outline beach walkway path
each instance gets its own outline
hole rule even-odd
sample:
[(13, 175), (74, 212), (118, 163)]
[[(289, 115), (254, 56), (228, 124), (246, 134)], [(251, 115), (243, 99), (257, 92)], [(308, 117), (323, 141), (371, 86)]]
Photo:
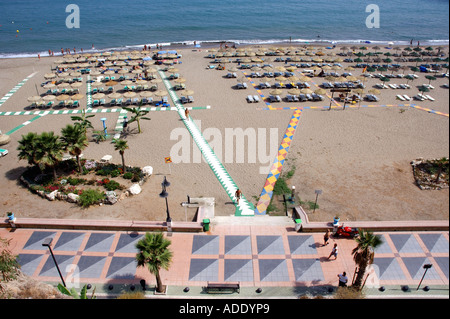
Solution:
[[(170, 82), (167, 78), (162, 70), (158, 70), (159, 75), (163, 81), (176, 108), (180, 117), (203, 155), (206, 161), (231, 200), (235, 203), (237, 203), (236, 193), (238, 187), (223, 165), (219, 160), (214, 152), (191, 117), (186, 118), (185, 113), (185, 108), (180, 104), (177, 96), (173, 90)], [(254, 205), (246, 199), (244, 195), (241, 195), (239, 202), (236, 206), (235, 216), (253, 216), (255, 211)]]

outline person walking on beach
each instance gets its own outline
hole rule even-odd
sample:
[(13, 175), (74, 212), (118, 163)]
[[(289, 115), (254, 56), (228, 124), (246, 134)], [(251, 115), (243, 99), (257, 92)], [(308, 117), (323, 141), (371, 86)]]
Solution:
[(128, 132), (129, 128), (128, 130), (128, 120), (126, 115), (124, 118), (123, 126), (123, 130), (127, 132)]
[(185, 114), (186, 120), (190, 121), (189, 120), (189, 111), (186, 107), (185, 110)]
[(334, 256), (336, 261), (338, 254), (338, 247), (337, 243), (335, 243), (333, 248), (328, 258), (327, 257), (328, 261), (331, 257), (332, 256)]
[(343, 274), (338, 274), (339, 282), (339, 287), (347, 287), (348, 277), (346, 276), (346, 272), (341, 273)]
[(329, 229), (327, 229), (325, 234), (324, 237), (324, 242), (323, 246), (325, 246), (329, 244), (328, 242), (330, 237), (330, 236), (329, 232), (330, 233)]
[(241, 196), (241, 192), (240, 189), (237, 189), (237, 190), (235, 194), (236, 199), (237, 201), (237, 205), (239, 205), (239, 201)]

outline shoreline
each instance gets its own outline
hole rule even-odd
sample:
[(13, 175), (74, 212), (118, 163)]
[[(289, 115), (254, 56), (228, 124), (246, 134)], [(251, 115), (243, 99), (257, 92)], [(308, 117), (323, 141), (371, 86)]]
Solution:
[[(361, 39), (349, 40), (309, 39), (252, 39), (248, 40), (230, 39), (228, 40), (191, 40), (144, 44), (127, 45), (123, 46), (102, 48), (98, 48), (83, 50), (83, 53), (77, 51), (77, 54), (101, 53), (115, 51), (121, 52), (122, 51), (143, 49), (145, 45), (155, 51), (157, 44), (163, 47), (163, 50), (182, 49), (208, 49), (217, 47), (222, 43), (233, 44), (240, 47), (259, 46), (269, 46), (276, 45), (280, 46), (293, 45), (295, 46), (308, 45), (324, 47), (348, 45), (366, 45), (370, 46), (374, 45), (390, 46), (400, 46), (402, 47), (409, 46), (415, 47), (419, 41), (421, 46), (449, 46), (450, 39), (445, 40), (414, 40), (411, 46), (410, 41), (400, 40), (365, 40)], [(0, 59), (6, 59), (29, 58), (37, 57), (38, 53), (42, 57), (50, 57), (48, 51), (35, 51), (31, 52), (0, 53)], [(52, 57), (63, 56), (58, 50)], [(194, 43), (201, 46), (196, 47)]]

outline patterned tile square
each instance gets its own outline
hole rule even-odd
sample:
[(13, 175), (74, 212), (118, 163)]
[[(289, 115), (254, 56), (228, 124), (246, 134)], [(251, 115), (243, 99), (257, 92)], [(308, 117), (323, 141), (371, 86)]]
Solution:
[(224, 273), (224, 277), (225, 281), (234, 282), (251, 282), (254, 280), (253, 267), (253, 261), (250, 259), (226, 259), (225, 262)]
[(111, 248), (111, 246), (115, 236), (115, 234), (111, 233), (91, 233), (90, 236), (85, 248), (84, 247), (84, 251), (93, 252), (109, 252)]
[(117, 244), (116, 251), (118, 253), (136, 253), (138, 252), (135, 246), (138, 241), (144, 236), (142, 235), (137, 234), (133, 233), (129, 234), (127, 233), (123, 233), (125, 234), (121, 234), (119, 240)]
[(107, 278), (114, 279), (130, 279), (134, 278), (136, 272), (137, 264), (135, 257), (113, 257), (107, 273)]
[(284, 255), (286, 254), (284, 249), (282, 237), (280, 236), (257, 236), (257, 242), (258, 254), (263, 255)]
[(380, 280), (404, 280), (406, 277), (396, 258), (378, 258), (376, 256), (373, 265), (373, 267), (377, 276)]
[[(26, 244), (24, 245), (23, 249), (26, 250), (48, 250), (48, 248), (42, 246), (42, 242), (47, 238), (54, 238), (56, 234), (56, 232), (41, 231), (34, 231), (31, 235)], [(52, 245), (54, 244), (52, 241)]]
[(80, 278), (99, 278), (101, 275), (106, 261), (106, 257), (88, 256), (81, 256), (80, 259), (77, 264), (79, 273)]
[(60, 236), (58, 240), (54, 245), (54, 250), (57, 251), (78, 251), (81, 244), (85, 236), (85, 233), (77, 232), (63, 232)]
[(193, 239), (192, 254), (197, 255), (218, 255), (219, 253), (219, 236), (211, 236), (195, 235)]
[(216, 259), (191, 259), (189, 275), (189, 281), (218, 281), (218, 271), (219, 261)]
[(250, 236), (225, 236), (225, 254), (228, 255), (251, 255), (252, 253), (251, 244), (251, 240)]
[(260, 281), (265, 282), (285, 282), (290, 281), (288, 273), (287, 265), (285, 259), (259, 259), (258, 262), (259, 265)]
[(21, 267), (21, 271), (25, 274), (29, 276), (32, 276), (36, 270), (44, 255), (40, 254), (19, 254), (17, 260), (19, 263)]
[(317, 282), (324, 281), (324, 276), (320, 262), (320, 260), (314, 259), (294, 259), (292, 260), (296, 281), (308, 281)]
[(317, 254), (316, 243), (312, 235), (296, 235), (294, 236), (288, 236), (289, 245), (290, 249), (292, 255)]

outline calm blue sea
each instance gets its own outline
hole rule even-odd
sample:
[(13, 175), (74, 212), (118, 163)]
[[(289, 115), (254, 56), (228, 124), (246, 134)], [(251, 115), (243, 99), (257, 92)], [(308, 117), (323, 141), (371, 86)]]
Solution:
[[(98, 50), (141, 47), (145, 44), (185, 44), (213, 42), (224, 40), (242, 43), (272, 43), (292, 40), (296, 43), (320, 41), (331, 41), (351, 43), (369, 41), (377, 43), (386, 43), (392, 41), (398, 44), (409, 44), (410, 40), (433, 44), (448, 44), (449, 36), (449, 0), (292, 0), (288, 1), (260, 0), (256, 1), (236, 0), (71, 0), (0, 0), (0, 57), (36, 55), (38, 52), (44, 55), (49, 49), (59, 53), (62, 48), (92, 49), (92, 45)], [(66, 19), (70, 13), (66, 13), (66, 7), (70, 4), (76, 4), (80, 10), (80, 29), (70, 29), (66, 27)], [(371, 4), (377, 4), (380, 10), (380, 28), (366, 28), (366, 18), (370, 15), (366, 11), (366, 7)]]

